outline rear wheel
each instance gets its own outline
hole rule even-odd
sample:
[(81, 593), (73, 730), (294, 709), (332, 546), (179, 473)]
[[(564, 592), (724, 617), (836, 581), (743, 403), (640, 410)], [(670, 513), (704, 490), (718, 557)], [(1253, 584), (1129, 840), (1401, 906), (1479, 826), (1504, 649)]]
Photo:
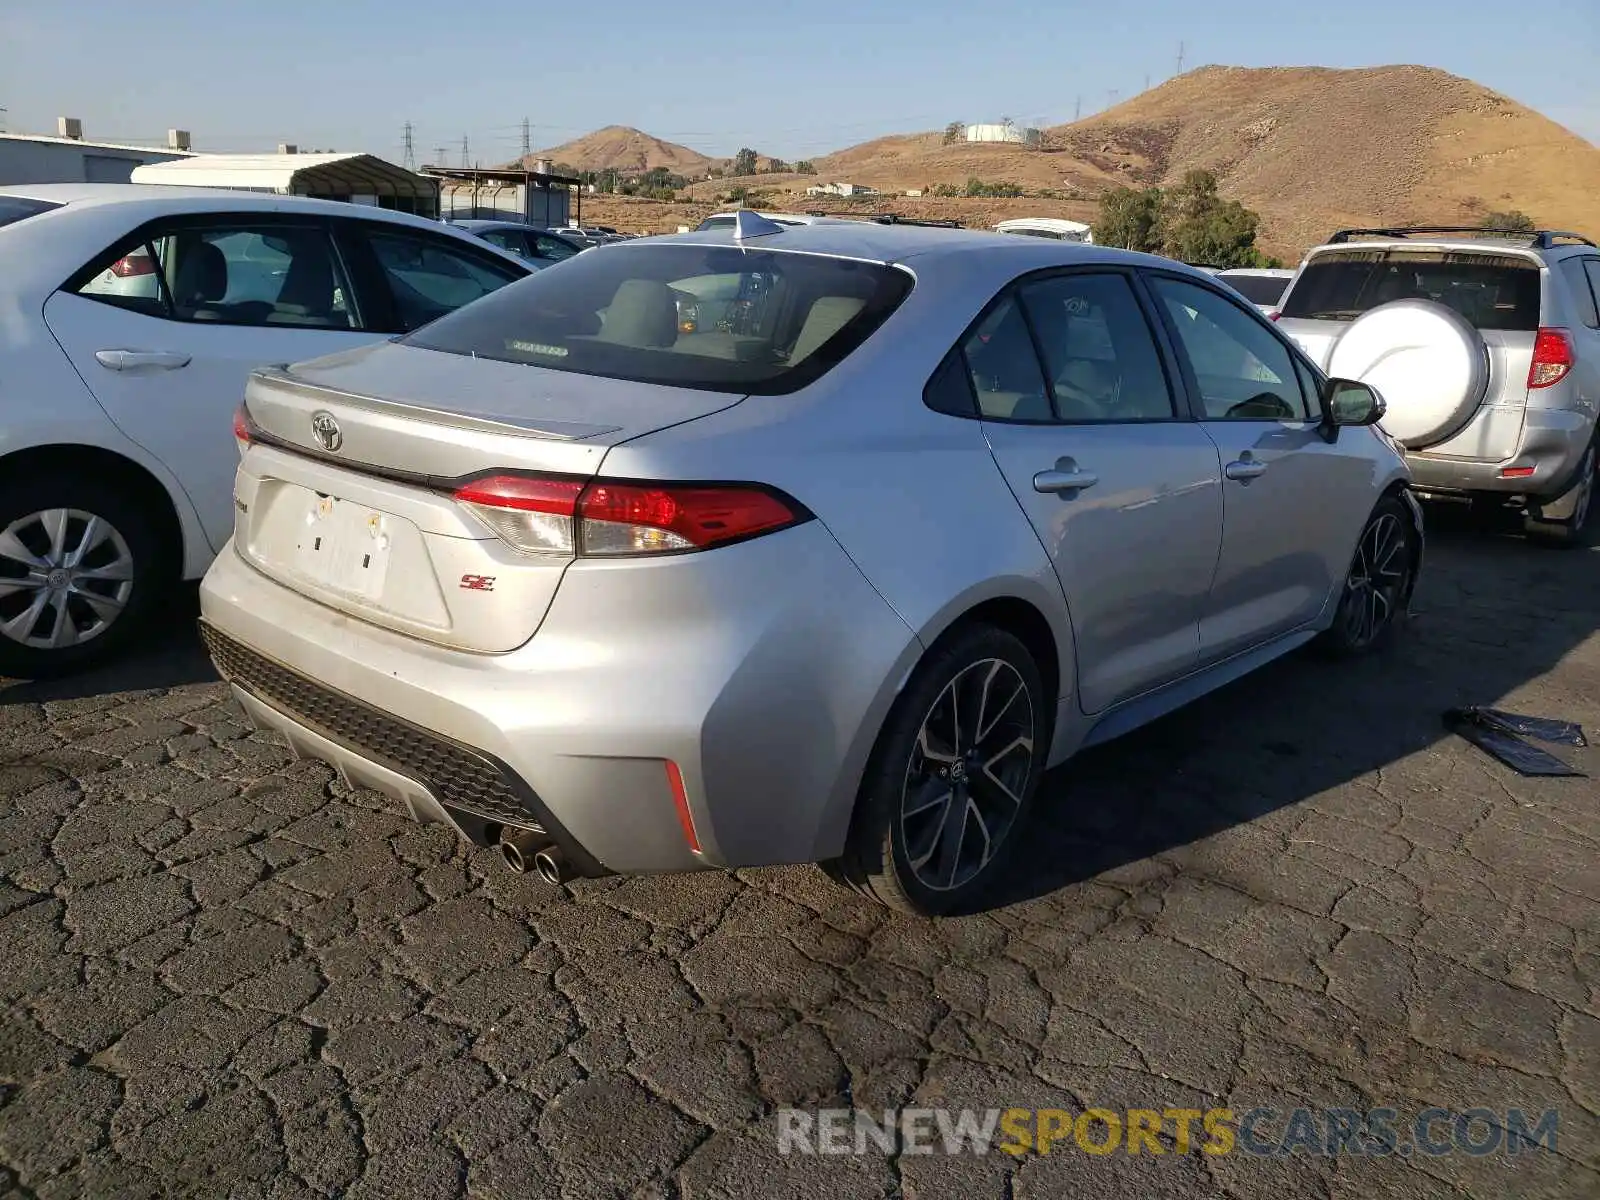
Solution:
[(1579, 469), (1578, 478), (1568, 490), (1559, 497), (1539, 502), (1530, 502), (1524, 521), (1524, 530), (1529, 539), (1553, 545), (1572, 546), (1586, 544), (1590, 526), (1596, 471), (1596, 448), (1591, 445)]
[(1406, 507), (1392, 496), (1380, 500), (1363, 529), (1352, 560), (1332, 626), (1320, 637), (1321, 648), (1337, 656), (1350, 657), (1374, 651), (1391, 639), (1404, 616), (1420, 559), (1418, 536)]
[(937, 647), (915, 672), (884, 726), (862, 785), (845, 855), (826, 866), (830, 874), (893, 908), (926, 916), (964, 910), (980, 897), (1002, 872), (1031, 808), (1048, 752), (1053, 706), (1047, 704), (1038, 668), (1026, 647), (1013, 635), (989, 625), (974, 625)]
[(148, 619), (170, 570), (156, 523), (117, 485), (96, 478), (21, 477), (0, 486), (0, 676), (34, 679), (52, 677), (87, 668), (120, 650)]

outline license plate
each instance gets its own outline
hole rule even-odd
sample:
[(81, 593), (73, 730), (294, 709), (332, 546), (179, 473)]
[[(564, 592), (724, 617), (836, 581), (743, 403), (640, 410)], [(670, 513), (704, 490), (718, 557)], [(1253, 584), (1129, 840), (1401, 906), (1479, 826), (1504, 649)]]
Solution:
[(392, 550), (391, 522), (396, 519), (355, 504), (328, 497), (314, 497), (306, 514), (296, 548), (296, 565), (308, 578), (335, 590), (375, 601), (382, 593)]

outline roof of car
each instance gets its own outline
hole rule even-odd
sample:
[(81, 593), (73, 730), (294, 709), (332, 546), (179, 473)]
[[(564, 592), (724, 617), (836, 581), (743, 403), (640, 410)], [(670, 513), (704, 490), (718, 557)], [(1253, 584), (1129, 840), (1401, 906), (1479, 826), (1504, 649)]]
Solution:
[[(111, 205), (139, 204), (165, 212), (203, 212), (214, 210), (310, 211), (351, 216), (353, 206), (345, 202), (279, 194), (204, 187), (139, 184), (56, 183), (0, 187), (0, 195), (31, 198), (81, 209)], [(440, 222), (390, 209), (362, 205), (353, 214), (438, 229)]]
[(721, 245), (743, 244), (751, 248), (797, 251), (882, 262), (925, 261), (935, 257), (976, 254), (1004, 260), (1018, 272), (1057, 265), (1096, 263), (1127, 263), (1186, 271), (1182, 264), (1157, 256), (1083, 243), (1018, 237), (997, 232), (846, 220), (784, 227), (782, 231), (737, 243), (732, 229), (722, 228), (650, 239), (651, 245), (666, 242)]

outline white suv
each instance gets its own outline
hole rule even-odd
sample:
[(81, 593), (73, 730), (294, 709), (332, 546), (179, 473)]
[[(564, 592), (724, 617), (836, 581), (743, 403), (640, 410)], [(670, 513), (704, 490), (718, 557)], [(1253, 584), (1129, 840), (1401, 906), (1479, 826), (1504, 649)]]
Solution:
[(0, 188), (0, 363), (0, 662), (0, 676), (36, 678), (82, 668), (126, 643), (179, 579), (198, 579), (233, 530), (236, 451), (229, 424), (252, 368), (313, 358), (403, 334), (530, 273), (521, 261), (461, 232), (414, 216), (335, 202), (195, 188), (80, 184)]
[(1372, 384), (1388, 403), (1383, 429), (1403, 445), (1418, 493), (1521, 508), (1529, 536), (1560, 544), (1581, 544), (1587, 534), (1594, 490), (1600, 389), (1600, 252), (1588, 238), (1563, 232), (1429, 227), (1344, 230), (1310, 252), (1281, 301), (1280, 327), (1331, 374)]

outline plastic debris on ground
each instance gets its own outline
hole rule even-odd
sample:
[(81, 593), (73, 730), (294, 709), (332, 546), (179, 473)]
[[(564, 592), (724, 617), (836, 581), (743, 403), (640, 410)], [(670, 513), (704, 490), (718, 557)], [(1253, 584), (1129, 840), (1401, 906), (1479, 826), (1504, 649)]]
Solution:
[(1573, 767), (1555, 755), (1523, 739), (1531, 738), (1554, 744), (1587, 747), (1588, 742), (1580, 724), (1518, 714), (1481, 706), (1468, 706), (1445, 711), (1444, 722), (1447, 728), (1524, 776), (1568, 777), (1587, 777), (1585, 772)]

